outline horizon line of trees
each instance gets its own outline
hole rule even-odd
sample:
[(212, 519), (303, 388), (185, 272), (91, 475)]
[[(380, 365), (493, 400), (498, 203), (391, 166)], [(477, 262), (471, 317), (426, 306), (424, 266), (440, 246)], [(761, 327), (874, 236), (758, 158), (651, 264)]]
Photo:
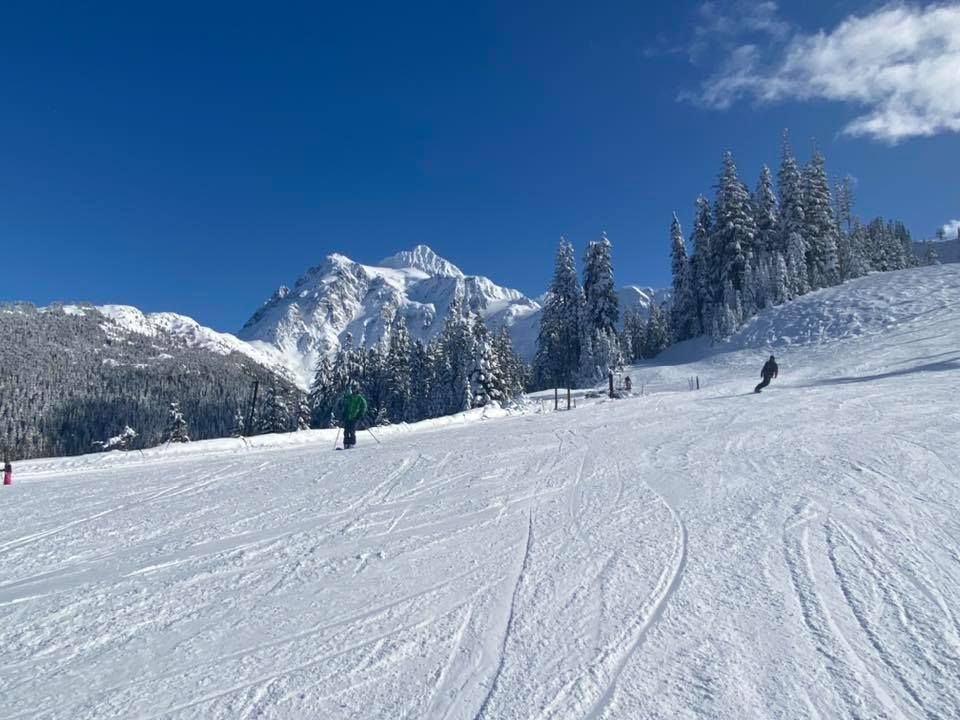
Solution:
[(792, 152), (785, 132), (776, 190), (769, 167), (763, 164), (755, 191), (751, 193), (740, 178), (731, 152), (725, 153), (712, 205), (701, 195), (697, 200), (689, 255), (680, 224), (674, 213), (670, 231), (673, 284), (672, 342), (707, 335), (717, 340), (729, 336), (761, 310), (788, 302), (812, 291), (834, 286), (872, 271), (901, 270), (918, 264), (910, 234), (902, 222), (877, 218), (864, 225), (854, 213), (855, 199), (851, 180), (847, 176), (831, 190), (822, 153), (816, 149), (808, 163), (801, 168)]
[[(769, 166), (762, 166), (756, 188), (752, 193), (739, 177), (732, 153), (725, 153), (712, 204), (702, 194), (696, 201), (690, 253), (677, 214), (673, 215), (670, 231), (672, 284), (672, 305), (652, 303), (645, 321), (637, 307), (625, 311), (621, 331), (616, 330), (620, 316), (613, 277), (612, 246), (606, 235), (588, 245), (583, 261), (583, 283), (578, 280), (573, 247), (562, 237), (556, 252), (553, 277), (545, 301), (533, 370), (533, 388), (570, 387), (578, 382), (592, 383), (627, 363), (653, 358), (673, 343), (705, 335), (717, 341), (731, 335), (762, 310), (872, 272), (904, 269), (920, 264), (909, 232), (902, 222), (876, 218), (864, 224), (854, 213), (855, 198), (852, 180), (847, 176), (831, 190), (822, 153), (815, 149), (809, 162), (801, 168), (793, 154), (785, 131), (776, 187)], [(927, 243), (925, 264), (937, 263), (936, 250)]]

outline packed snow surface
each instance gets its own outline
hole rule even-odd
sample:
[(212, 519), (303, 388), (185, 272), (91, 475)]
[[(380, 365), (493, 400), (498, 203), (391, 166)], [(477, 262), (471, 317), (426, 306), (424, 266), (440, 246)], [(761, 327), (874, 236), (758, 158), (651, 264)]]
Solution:
[[(763, 314), (719, 349), (693, 343), (673, 349), (661, 364), (632, 369), (634, 384), (653, 392), (641, 397), (585, 404), (570, 412), (465, 417), (444, 427), (396, 428), (375, 439), (362, 432), (358, 450), (333, 453), (333, 433), (322, 431), (153, 451), (20, 463), (0, 505), (0, 700), (5, 718), (824, 718), (960, 718), (960, 267), (941, 267), (872, 276)], [(781, 376), (760, 396), (751, 392), (768, 353), (777, 354)], [(696, 374), (704, 390), (661, 392)]]

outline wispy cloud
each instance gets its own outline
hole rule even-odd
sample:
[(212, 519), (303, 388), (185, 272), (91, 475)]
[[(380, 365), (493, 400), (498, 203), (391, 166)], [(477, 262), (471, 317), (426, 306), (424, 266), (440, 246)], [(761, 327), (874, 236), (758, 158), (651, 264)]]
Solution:
[(954, 239), (960, 237), (960, 219), (953, 219), (942, 226), (945, 239)]
[(749, 35), (764, 36), (775, 41), (785, 38), (790, 32), (790, 25), (780, 18), (777, 3), (769, 0), (735, 0), (734, 2), (722, 3), (715, 1), (706, 1), (698, 7), (693, 39), (688, 49), (691, 60), (696, 62), (719, 45), (729, 45)]
[[(684, 98), (722, 109), (748, 97), (763, 102), (825, 100), (854, 104), (863, 111), (842, 130), (848, 135), (869, 137), (893, 143), (912, 137), (960, 131), (960, 2), (919, 6), (899, 4), (885, 6), (865, 15), (848, 17), (831, 30), (810, 34), (791, 32), (788, 25), (778, 18), (776, 4), (766, 2), (753, 5), (764, 10), (733, 19), (720, 13), (712, 2), (702, 6), (699, 15), (713, 20), (695, 25), (693, 48), (709, 37), (737, 38), (741, 41), (725, 51), (718, 71), (706, 80), (698, 92), (684, 94)], [(767, 43), (743, 41), (745, 31), (767, 35)]]

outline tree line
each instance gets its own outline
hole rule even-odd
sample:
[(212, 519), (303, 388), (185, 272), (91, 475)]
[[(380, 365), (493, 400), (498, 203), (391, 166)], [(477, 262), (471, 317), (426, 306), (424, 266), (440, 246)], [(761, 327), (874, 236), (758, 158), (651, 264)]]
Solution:
[[(588, 245), (583, 260), (583, 282), (578, 279), (573, 246), (562, 238), (556, 254), (552, 281), (545, 301), (533, 370), (534, 388), (563, 387), (592, 383), (623, 364), (653, 358), (673, 343), (705, 335), (715, 339), (727, 338), (761, 310), (875, 271), (900, 270), (918, 264), (910, 234), (903, 223), (876, 218), (864, 224), (854, 213), (854, 192), (851, 178), (844, 178), (831, 189), (823, 155), (817, 150), (803, 168), (795, 159), (785, 133), (776, 187), (770, 169), (764, 165), (753, 193), (740, 179), (732, 154), (725, 153), (712, 204), (702, 195), (696, 201), (692, 233), (687, 241), (675, 213), (670, 228), (672, 299), (670, 306), (653, 304), (645, 320), (638, 308), (628, 309), (618, 330), (620, 316), (614, 282), (611, 244), (605, 235)], [(934, 249), (927, 252), (927, 263), (937, 262)]]
[(901, 222), (888, 222), (879, 217), (864, 225), (855, 215), (852, 182), (846, 177), (831, 191), (823, 156), (817, 149), (804, 167), (800, 167), (785, 135), (775, 191), (770, 169), (764, 164), (753, 194), (740, 179), (732, 154), (726, 152), (712, 205), (702, 196), (697, 199), (689, 252), (676, 214), (671, 225), (673, 304), (671, 311), (672, 341), (679, 341), (703, 335), (719, 339), (730, 335), (763, 309), (787, 302), (812, 291), (837, 285), (872, 271), (900, 270), (917, 264), (910, 233)]
[(397, 312), (390, 325), (390, 331), (383, 341), (368, 348), (355, 347), (349, 333), (333, 358), (323, 355), (319, 359), (308, 399), (313, 427), (331, 427), (339, 424), (339, 402), (351, 382), (356, 382), (368, 401), (366, 424), (413, 422), (455, 413), (497, 402), (504, 403), (519, 396), (526, 388), (529, 374), (526, 365), (514, 352), (507, 327), (494, 334), (489, 330), (481, 316), (466, 310), (462, 291), (458, 291), (449, 307), (443, 331), (430, 343), (411, 339), (403, 315)]

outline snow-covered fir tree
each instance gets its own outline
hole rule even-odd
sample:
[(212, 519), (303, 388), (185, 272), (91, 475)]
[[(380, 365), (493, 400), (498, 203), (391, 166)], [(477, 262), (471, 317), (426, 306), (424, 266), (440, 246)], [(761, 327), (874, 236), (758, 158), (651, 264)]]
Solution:
[(471, 407), (473, 399), (470, 378), (473, 368), (473, 343), (470, 320), (466, 317), (462, 293), (457, 293), (449, 309), (445, 325), (439, 337), (437, 350), (442, 358), (441, 365), (442, 374), (438, 379), (443, 392), (442, 402), (444, 410), (441, 414), (451, 414), (464, 411)]
[(260, 433), (284, 433), (290, 430), (292, 413), (284, 392), (275, 385), (270, 385), (265, 395), (263, 405), (258, 417), (259, 421), (258, 429)]
[(778, 175), (779, 209), (779, 249), (786, 262), (788, 273), (789, 300), (809, 292), (807, 261), (807, 242), (804, 234), (806, 227), (803, 200), (803, 186), (801, 172), (790, 148), (788, 136), (784, 133), (781, 164)]
[(431, 417), (432, 383), (434, 371), (430, 349), (419, 339), (412, 344), (409, 364), (410, 372), (410, 399), (405, 416), (401, 418), (393, 418), (397, 421), (405, 421), (410, 422)]
[(631, 308), (626, 311), (624, 318), (624, 327), (623, 334), (625, 337), (624, 346), (629, 348), (629, 354), (625, 356), (625, 360), (632, 362), (637, 362), (644, 358), (646, 339), (646, 322), (642, 317), (638, 308)]
[(671, 259), (673, 298), (673, 304), (671, 312), (674, 340), (681, 341), (699, 335), (699, 324), (694, 274), (695, 267), (688, 258), (683, 234), (679, 219), (674, 213), (671, 224)]
[(296, 430), (299, 431), (309, 430), (312, 426), (312, 409), (310, 404), (308, 395), (297, 390), (293, 390), (291, 401), (296, 409), (295, 417), (296, 421)]
[(600, 240), (588, 244), (584, 259), (584, 281), (583, 286), (584, 302), (581, 320), (580, 373), (582, 381), (591, 382), (600, 377), (605, 377), (609, 369), (618, 365), (620, 361), (619, 341), (616, 329), (619, 318), (619, 306), (613, 273), (611, 244), (604, 233)]
[(804, 170), (802, 178), (804, 218), (805, 226), (804, 236), (807, 241), (807, 265), (809, 286), (813, 289), (829, 287), (837, 284), (842, 280), (837, 250), (838, 231), (833, 215), (831, 195), (823, 155), (816, 149), (809, 163)]
[(612, 245), (604, 233), (600, 240), (589, 243), (584, 258), (584, 275), (583, 290), (584, 296), (583, 323), (592, 329), (608, 334), (613, 333), (619, 320), (619, 307), (614, 278), (612, 259)]
[(386, 361), (386, 368), (388, 395), (386, 406), (388, 415), (394, 422), (405, 422), (414, 418), (412, 405), (411, 370), (412, 342), (403, 316), (398, 314), (392, 322)]
[(535, 367), (536, 382), (541, 387), (572, 387), (580, 367), (580, 355), (581, 321), (583, 302), (583, 293), (577, 277), (573, 246), (562, 238), (556, 255), (553, 279), (544, 304), (537, 344)]
[(745, 285), (749, 248), (753, 248), (757, 234), (748, 191), (738, 177), (736, 167), (731, 152), (724, 155), (723, 168), (719, 180), (714, 215), (714, 232), (711, 241), (712, 260), (724, 293), (715, 299), (722, 322), (717, 323), (721, 333), (725, 334), (731, 318), (737, 318), (734, 330), (738, 327), (742, 311), (741, 293), (746, 290)]
[(528, 372), (526, 366), (514, 350), (509, 332), (506, 327), (502, 327), (499, 333), (494, 340), (494, 350), (502, 377), (504, 400), (511, 400), (520, 396), (528, 383)]
[(709, 201), (701, 195), (697, 198), (693, 232), (691, 238), (691, 246), (693, 250), (692, 264), (693, 268), (699, 332), (707, 333), (712, 325), (714, 300), (716, 294), (714, 274), (711, 269), (712, 253), (710, 245), (713, 228), (712, 212)]
[(181, 443), (190, 442), (188, 428), (188, 424), (181, 409), (178, 401), (170, 402), (169, 415), (169, 423), (165, 441), (168, 443), (174, 442)]
[(643, 358), (654, 358), (670, 345), (670, 333), (668, 315), (660, 306), (654, 303), (650, 307), (650, 312), (645, 329), (646, 330), (643, 345)]
[(836, 186), (834, 195), (835, 211), (835, 219), (840, 230), (846, 232), (848, 235), (852, 233), (854, 220), (853, 209), (855, 205), (855, 194), (854, 187), (855, 181), (850, 175), (846, 175)]
[[(308, 398), (308, 403), (311, 410), (311, 426), (321, 428), (330, 427), (333, 423), (332, 415), (337, 399), (338, 390), (333, 365), (326, 354), (321, 354), (317, 363)], [(343, 355), (338, 353), (338, 359), (346, 359)]]
[(501, 403), (506, 399), (506, 395), (504, 379), (504, 371), (500, 363), (500, 357), (495, 348), (494, 340), (481, 317), (478, 315), (473, 318), (472, 327), (473, 367), (470, 377), (470, 385), (473, 396), (471, 401), (472, 407), (482, 407), (494, 402)]

